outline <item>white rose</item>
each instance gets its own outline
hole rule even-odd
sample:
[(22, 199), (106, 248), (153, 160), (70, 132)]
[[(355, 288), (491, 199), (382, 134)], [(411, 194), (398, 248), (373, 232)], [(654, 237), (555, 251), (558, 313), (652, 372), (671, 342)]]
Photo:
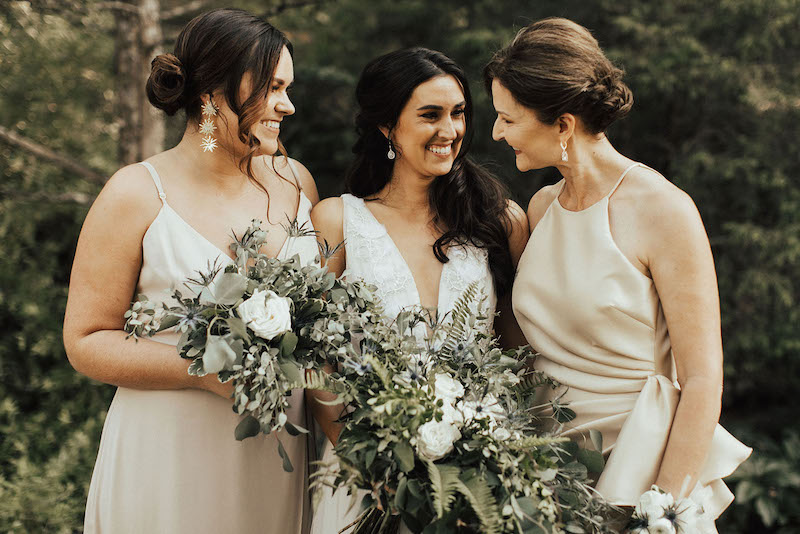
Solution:
[(437, 373), (435, 376), (435, 380), (434, 393), (437, 398), (449, 401), (453, 401), (458, 398), (463, 396), (465, 391), (463, 385), (446, 373)]
[(420, 455), (431, 460), (437, 460), (442, 458), (453, 450), (455, 441), (461, 438), (461, 433), (453, 424), (444, 421), (438, 422), (432, 420), (419, 427), (418, 432), (417, 448)]
[(649, 522), (647, 529), (648, 534), (675, 534), (675, 529), (673, 523), (669, 519), (662, 517), (662, 518)]
[(251, 297), (243, 302), (236, 308), (240, 317), (251, 330), (259, 337), (269, 340), (291, 329), (290, 299), (277, 296), (274, 292), (268, 290), (264, 291), (256, 290)]

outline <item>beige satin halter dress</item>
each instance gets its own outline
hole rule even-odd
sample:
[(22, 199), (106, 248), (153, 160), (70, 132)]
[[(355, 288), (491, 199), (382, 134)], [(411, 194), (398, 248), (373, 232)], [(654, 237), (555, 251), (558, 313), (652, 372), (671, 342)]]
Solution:
[[(88, 534), (299, 534), (307, 532), (310, 525), (310, 507), (307, 488), (309, 443), (305, 436), (293, 437), (281, 430), (280, 438), (294, 466), (294, 473), (287, 473), (283, 470), (275, 435), (260, 435), (240, 442), (235, 440), (234, 431), (241, 418), (232, 411), (232, 401), (202, 390), (141, 390), (119, 387), (107, 414), (88, 496), (84, 532)], [(145, 161), (155, 185), (153, 192), (161, 197), (162, 207), (143, 238), (143, 261), (137, 290), (153, 300), (170, 300), (173, 289), (183, 289), (184, 281), (216, 259), (224, 265), (233, 260), (195, 230), (169, 205), (156, 170)], [(315, 237), (287, 238), (279, 254), (283, 258), (298, 254), (303, 262), (315, 261), (318, 251)], [(308, 429), (302, 389), (291, 396), (290, 420)], [(310, 225), (311, 202), (301, 192), (297, 216), (298, 222)], [(155, 335), (154, 341), (176, 346), (178, 335), (170, 330)]]
[[(608, 209), (609, 199), (627, 172), (636, 165), (627, 168), (607, 196), (583, 211), (573, 212), (562, 207), (557, 196), (533, 231), (519, 264), (513, 291), (513, 310), (528, 342), (541, 354), (534, 366), (569, 388), (562, 399), (578, 416), (566, 426), (566, 435), (579, 441), (587, 440), (590, 428), (602, 433), (607, 464), (595, 488), (613, 504), (635, 506), (640, 495), (654, 483), (658, 473), (680, 396), (665, 318), (653, 281), (634, 267), (618, 248), (611, 234)], [(731, 474), (749, 455), (751, 451), (717, 424), (708, 458), (697, 480), (711, 489), (713, 497), (708, 508), (715, 518), (733, 501), (733, 495), (720, 479)], [(550, 393), (549, 400), (563, 393), (564, 387)]]

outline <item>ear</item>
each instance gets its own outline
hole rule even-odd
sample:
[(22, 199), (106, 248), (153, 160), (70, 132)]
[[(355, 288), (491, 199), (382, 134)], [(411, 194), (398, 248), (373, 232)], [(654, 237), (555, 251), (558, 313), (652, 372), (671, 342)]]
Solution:
[(559, 129), (559, 137), (563, 140), (567, 140), (572, 137), (576, 127), (577, 118), (574, 115), (569, 113), (565, 113), (558, 118), (556, 122)]
[(391, 129), (387, 126), (378, 126), (379, 131), (385, 136), (387, 140), (390, 140)]

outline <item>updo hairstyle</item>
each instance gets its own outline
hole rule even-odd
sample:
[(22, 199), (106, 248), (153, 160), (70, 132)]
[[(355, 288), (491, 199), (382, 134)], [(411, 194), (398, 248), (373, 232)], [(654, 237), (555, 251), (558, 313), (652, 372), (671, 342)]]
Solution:
[(611, 124), (627, 115), (633, 104), (633, 96), (630, 90), (622, 81), (624, 71), (614, 66), (603, 53), (597, 41), (586, 28), (565, 18), (547, 18), (531, 24), (519, 31), (511, 43), (496, 53), (484, 69), (484, 82), (490, 94), (492, 82), (495, 78), (508, 90), (519, 103), (535, 112), (539, 121), (552, 125), (565, 112), (579, 117), (587, 130), (593, 134), (603, 133)]
[[(241, 169), (252, 178), (251, 160), (258, 148), (259, 142), (249, 129), (260, 120), (276, 66), (284, 47), (292, 53), (293, 47), (285, 35), (267, 22), (245, 11), (237, 9), (218, 9), (201, 14), (190, 21), (177, 38), (174, 53), (161, 54), (152, 61), (151, 73), (146, 86), (147, 95), (152, 105), (171, 116), (182, 109), (186, 111), (187, 120), (199, 121), (201, 117), (202, 96), (210, 94), (221, 88), (228, 105), (238, 117), (238, 138), (250, 148), (249, 152), (240, 162)], [(249, 73), (252, 92), (245, 101), (239, 102), (239, 89), (244, 76)], [(285, 152), (279, 141), (281, 152)]]

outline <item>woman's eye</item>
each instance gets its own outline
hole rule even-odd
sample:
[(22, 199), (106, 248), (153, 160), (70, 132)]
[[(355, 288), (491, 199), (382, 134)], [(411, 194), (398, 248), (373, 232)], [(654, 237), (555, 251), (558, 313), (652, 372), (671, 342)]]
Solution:
[(465, 111), (464, 109), (458, 109), (453, 111), (453, 116), (460, 116), (464, 115)]
[(422, 117), (428, 119), (435, 119), (437, 118), (437, 114), (434, 112), (423, 113)]

